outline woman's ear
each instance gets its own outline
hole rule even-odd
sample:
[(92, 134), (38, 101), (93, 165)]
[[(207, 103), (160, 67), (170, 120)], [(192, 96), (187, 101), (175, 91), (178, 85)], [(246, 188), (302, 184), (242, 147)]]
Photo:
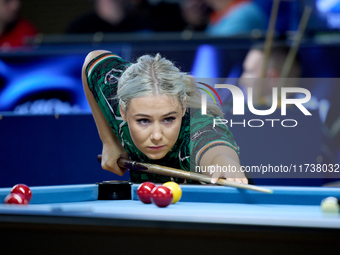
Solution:
[(185, 95), (184, 99), (183, 108), (182, 117), (185, 115), (187, 102), (187, 98)]
[(126, 112), (123, 110), (121, 105), (119, 105), (120, 114), (121, 114), (123, 120), (126, 121), (127, 121), (126, 116)]

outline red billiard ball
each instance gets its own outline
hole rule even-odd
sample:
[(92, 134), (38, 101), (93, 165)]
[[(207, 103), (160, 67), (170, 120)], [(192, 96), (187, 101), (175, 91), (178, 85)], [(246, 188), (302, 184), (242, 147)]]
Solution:
[(150, 204), (151, 202), (151, 191), (157, 186), (154, 183), (150, 182), (144, 182), (138, 187), (137, 191), (137, 195), (140, 201), (146, 204)]
[(151, 201), (159, 207), (167, 207), (171, 202), (172, 204), (173, 196), (172, 191), (167, 187), (163, 186), (160, 186), (156, 187), (152, 190)]
[(27, 205), (29, 202), (27, 198), (27, 197), (22, 194), (16, 193), (11, 193), (5, 197), (4, 202), (6, 204), (20, 204)]
[(31, 190), (27, 185), (23, 184), (18, 184), (14, 186), (13, 187), (11, 191), (11, 193), (21, 194), (27, 197), (28, 202), (30, 202), (30, 201), (32, 197), (32, 192)]

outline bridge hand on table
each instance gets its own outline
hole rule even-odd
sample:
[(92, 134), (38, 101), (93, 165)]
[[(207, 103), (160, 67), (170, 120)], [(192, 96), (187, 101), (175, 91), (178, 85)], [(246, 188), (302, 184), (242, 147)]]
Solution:
[(246, 177), (240, 178), (242, 177), (232, 177), (228, 174), (230, 173), (219, 172), (221, 171), (216, 171), (211, 174), (211, 183), (215, 184), (218, 180), (219, 178), (223, 179), (227, 179), (225, 180), (235, 182), (237, 183), (248, 184), (248, 179)]

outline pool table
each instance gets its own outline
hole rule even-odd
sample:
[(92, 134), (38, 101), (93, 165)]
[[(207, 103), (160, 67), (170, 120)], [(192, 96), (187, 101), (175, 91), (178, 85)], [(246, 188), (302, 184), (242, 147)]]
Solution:
[[(181, 201), (162, 209), (153, 204), (144, 204), (137, 199), (136, 192), (138, 185), (127, 182), (105, 182), (97, 184), (31, 187), (33, 196), (29, 205), (10, 205), (0, 204), (0, 226), (1, 254), (17, 254), (21, 252), (33, 251), (39, 254), (99, 254), (103, 252), (127, 254), (151, 252), (165, 254), (183, 253), (208, 254), (215, 253), (232, 254), (310, 254), (339, 253), (338, 248), (340, 237), (340, 217), (336, 214), (322, 214), (320, 207), (321, 200), (330, 196), (340, 197), (340, 189), (321, 187), (267, 187), (273, 189), (273, 194), (269, 194), (220, 186), (200, 185), (181, 185), (183, 193)], [(10, 192), (11, 188), (0, 188), (1, 201)]]

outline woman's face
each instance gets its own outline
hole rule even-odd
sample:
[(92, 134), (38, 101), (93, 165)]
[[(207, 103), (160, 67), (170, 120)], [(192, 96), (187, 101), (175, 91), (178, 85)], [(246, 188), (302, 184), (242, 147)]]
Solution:
[(172, 148), (176, 142), (178, 138), (180, 130), (182, 118), (185, 113), (185, 106), (183, 110), (178, 100), (175, 97), (163, 95), (140, 97), (132, 99), (126, 112), (124, 112), (120, 107), (120, 111), (124, 121), (127, 121), (132, 139), (137, 148), (149, 158), (154, 160), (163, 158)]

